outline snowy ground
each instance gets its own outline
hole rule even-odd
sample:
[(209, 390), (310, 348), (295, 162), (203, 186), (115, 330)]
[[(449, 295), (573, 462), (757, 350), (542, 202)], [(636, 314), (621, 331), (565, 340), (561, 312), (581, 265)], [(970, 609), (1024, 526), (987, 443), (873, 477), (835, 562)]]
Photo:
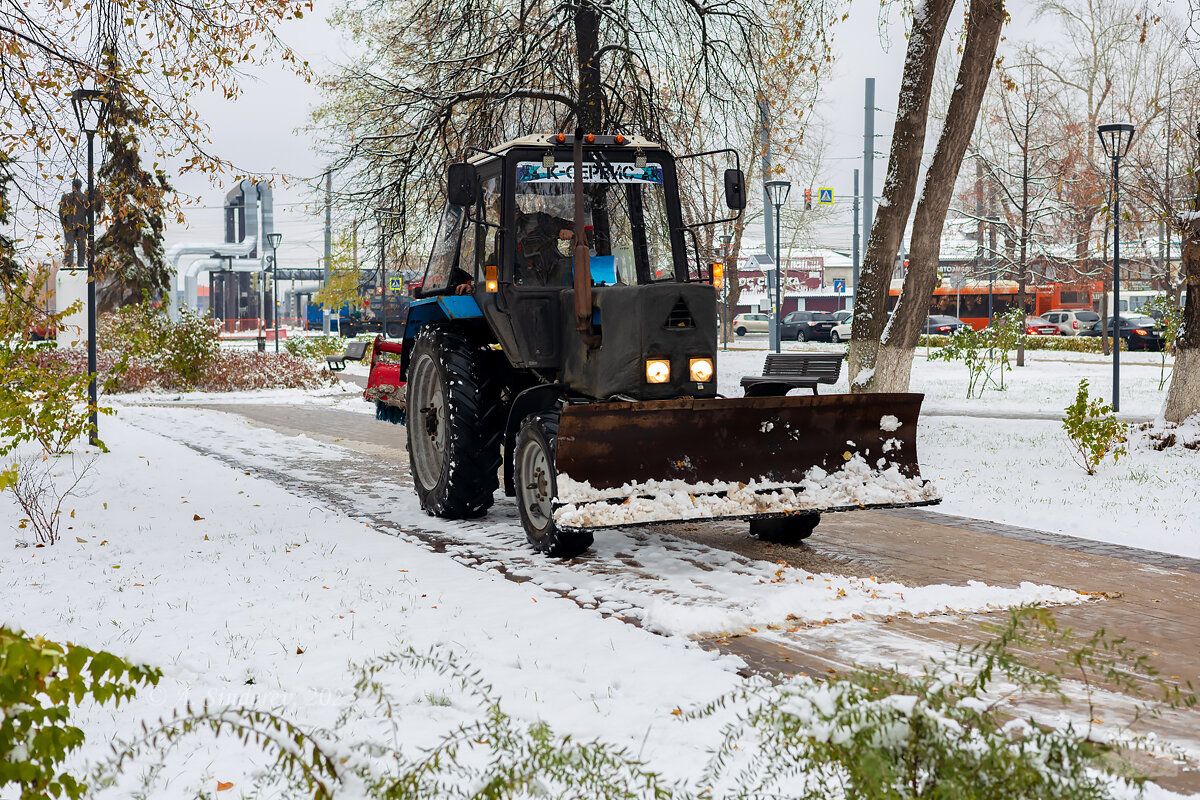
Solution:
[[(907, 586), (785, 568), (677, 539), (630, 531), (605, 534), (584, 563), (566, 566), (528, 552), (511, 502), (501, 501), (485, 522), (448, 525), (426, 517), (398, 474), (389, 483), (356, 481), (372, 464), (340, 447), (251, 427), (237, 418), (186, 406), (222, 402), (314, 405), (371, 413), (356, 391), (260, 392), (230, 396), (144, 397), (170, 407), (124, 407), (101, 423), (110, 452), (94, 465), (54, 547), (0, 548), (0, 621), (54, 639), (73, 641), (163, 666), (166, 676), (159, 688), (116, 710), (87, 708), (80, 714), (91, 737), (82, 760), (102, 758), (109, 737), (132, 735), (137, 724), (173, 714), (186, 702), (241, 703), (277, 710), (307, 726), (331, 726), (350, 708), (349, 720), (329, 734), (340, 744), (387, 735), (410, 753), (481, 712), (464, 687), (431, 672), (392, 668), (383, 676), (396, 702), (396, 727), (349, 695), (358, 664), (377, 656), (406, 649), (455, 656), (487, 682), (504, 710), (523, 721), (545, 720), (558, 732), (622, 745), (673, 780), (691, 778), (717, 740), (723, 718), (683, 721), (679, 714), (740, 686), (738, 659), (704, 652), (687, 637), (890, 615), (989, 610), (1023, 602), (1082, 603), (1077, 594), (1049, 586)], [(1103, 388), (1108, 364), (1047, 359), (1010, 374), (1010, 390), (965, 402), (965, 370), (959, 365), (917, 363), (913, 389), (927, 393), (926, 412), (918, 437), (923, 473), (942, 489), (949, 512), (1196, 556), (1200, 546), (1189, 540), (1199, 518), (1197, 454), (1162, 454), (1140, 448), (1091, 479), (1069, 461), (1056, 421), (969, 417), (965, 413), (1056, 415), (1072, 399), (1079, 376)], [(143, 780), (156, 782), (146, 797), (188, 797), (232, 781), (232, 796), (252, 796), (257, 762), (240, 747), (201, 742), (176, 751), (160, 768), (143, 763), (105, 796), (135, 797)], [(1127, 413), (1154, 416), (1161, 401), (1156, 368), (1132, 365), (1124, 375)], [(722, 353), (718, 368), (723, 393), (735, 394), (739, 376), (760, 372), (763, 350)], [(321, 498), (281, 488), (300, 480), (329, 486)], [(8, 495), (0, 499), (0, 520), (15, 522), (20, 515)], [(28, 545), (28, 533), (7, 524), (16, 543)]]

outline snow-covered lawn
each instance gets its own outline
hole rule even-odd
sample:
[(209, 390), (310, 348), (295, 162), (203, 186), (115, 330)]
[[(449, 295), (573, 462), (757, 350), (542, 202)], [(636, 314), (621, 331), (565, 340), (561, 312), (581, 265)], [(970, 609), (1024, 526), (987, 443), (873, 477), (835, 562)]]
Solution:
[[(392, 522), (384, 531), (257, 476), (251, 464), (295, 464), (293, 475), (319, 475), (321, 459), (345, 458), (342, 448), (259, 429), (215, 412), (184, 408), (125, 409), (104, 423), (109, 452), (94, 465), (79, 497), (69, 499), (60, 542), (51, 547), (30, 547), (27, 531), (13, 531), (20, 546), (0, 548), (0, 622), (54, 639), (81, 643), (163, 667), (164, 682), (116, 710), (85, 706), (79, 717), (92, 736), (80, 760), (101, 759), (110, 742), (193, 704), (238, 704), (274, 710), (308, 728), (327, 727), (334, 747), (386, 735), (413, 755), (455, 726), (480, 717), (480, 703), (455, 681), (432, 672), (390, 667), (379, 676), (393, 696), (397, 725), (355, 702), (351, 692), (359, 665), (373, 657), (407, 650), (455, 657), (488, 684), (506, 712), (528, 723), (543, 719), (558, 732), (626, 747), (671, 779), (688, 779), (717, 741), (727, 715), (683, 722), (677, 710), (695, 708), (741, 685), (739, 659), (707, 653), (680, 634), (748, 630), (750, 626), (880, 615), (999, 609), (1023, 602), (1082, 602), (1075, 592), (1040, 586), (910, 587), (780, 567), (685, 542), (617, 533), (601, 539), (589, 567), (569, 566), (528, 554), (509, 502), (483, 524), (454, 527), (423, 516), (407, 489), (361, 504)], [(143, 778), (158, 781), (148, 797), (183, 797), (228, 781), (249, 797), (262, 763), (252, 752), (202, 736), (152, 770), (134, 769), (104, 797), (134, 797)], [(406, 537), (405, 532), (432, 525), (461, 532), (462, 544), (439, 554)], [(487, 566), (491, 557), (508, 562), (525, 583), (505, 580)], [(180, 443), (205, 442), (242, 468), (207, 457)], [(15, 522), (18, 510), (7, 495), (0, 502), (0, 517)]]

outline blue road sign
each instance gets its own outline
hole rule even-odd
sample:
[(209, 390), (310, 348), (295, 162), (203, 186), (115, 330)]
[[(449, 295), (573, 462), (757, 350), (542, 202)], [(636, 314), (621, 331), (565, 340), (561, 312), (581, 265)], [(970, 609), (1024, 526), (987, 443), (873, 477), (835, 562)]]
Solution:
[(403, 285), (403, 277), (389, 277), (389, 286), (390, 290), (397, 291), (402, 291)]
[(819, 187), (819, 194), (818, 205), (832, 205), (834, 202), (834, 190), (830, 187)]
[(842, 293), (846, 291), (846, 279), (833, 279), (833, 285), (834, 291), (838, 293)]

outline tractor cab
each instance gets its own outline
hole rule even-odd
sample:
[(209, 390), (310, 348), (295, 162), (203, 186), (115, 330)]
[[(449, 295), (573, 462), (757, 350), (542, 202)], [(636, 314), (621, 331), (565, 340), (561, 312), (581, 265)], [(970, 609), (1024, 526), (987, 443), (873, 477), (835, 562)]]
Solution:
[[(443, 211), (420, 296), (470, 293), (513, 368), (532, 370), (589, 398), (623, 397), (638, 399), (716, 395), (711, 372), (698, 381), (683, 368), (650, 383), (645, 376), (646, 358), (713, 358), (717, 331), (717, 294), (697, 252), (689, 264), (688, 229), (681, 216), (675, 157), (662, 147), (638, 137), (590, 136), (582, 145), (580, 179), (576, 180), (574, 137), (562, 134), (526, 137), (485, 152), (451, 170), (450, 202)], [(590, 292), (590, 330), (579, 336), (576, 293)], [(579, 241), (587, 242), (586, 285), (576, 287)], [(730, 170), (736, 198), (741, 189), (741, 170)]]

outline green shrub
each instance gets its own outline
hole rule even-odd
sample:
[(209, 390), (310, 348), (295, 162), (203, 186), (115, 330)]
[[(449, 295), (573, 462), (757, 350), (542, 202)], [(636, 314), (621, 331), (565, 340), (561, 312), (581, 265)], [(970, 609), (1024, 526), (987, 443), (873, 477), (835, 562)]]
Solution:
[[(57, 329), (65, 316), (75, 313), (81, 307), (77, 303), (57, 314), (51, 314), (40, 308), (30, 287), (45, 285), (46, 271), (31, 273), (19, 272), (13, 276), (0, 276), (0, 457), (6, 457), (22, 443), (35, 441), (46, 455), (55, 456), (67, 452), (71, 446), (89, 427), (89, 417), (93, 410), (89, 403), (86, 361), (83, 370), (73, 370), (62, 364), (46, 365), (46, 357), (56, 346), (53, 341), (34, 341), (30, 332)], [(0, 491), (11, 487), (18, 478), (16, 464), (0, 463)], [(99, 408), (98, 413), (111, 413), (111, 409)]]
[(161, 371), (171, 373), (183, 387), (193, 387), (200, 383), (217, 359), (220, 347), (218, 322), (183, 307), (177, 321), (171, 320), (163, 309), (144, 303), (123, 307), (114, 313), (103, 315), (98, 322), (98, 347), (116, 354), (121, 368), (134, 361)]
[(1072, 447), (1072, 458), (1090, 475), (1094, 475), (1097, 467), (1110, 453), (1115, 463), (1126, 452), (1125, 443), (1129, 426), (1116, 418), (1111, 405), (1102, 403), (1099, 399), (1089, 401), (1088, 380), (1084, 379), (1080, 382), (1075, 401), (1066, 408), (1066, 415), (1063, 420), (1063, 426)]
[(344, 352), (347, 340), (339, 336), (331, 335), (324, 335), (312, 337), (289, 337), (284, 342), (284, 348), (288, 353), (301, 358), (318, 359), (322, 360), (329, 355), (339, 355)]
[(133, 665), (109, 653), (45, 641), (41, 636), (29, 638), (20, 632), (0, 626), (0, 791), (9, 786), (19, 787), (21, 800), (64, 797), (79, 798), (88, 790), (84, 781), (62, 769), (62, 762), (85, 742), (84, 731), (70, 724), (70, 710), (89, 698), (100, 705), (132, 698), (139, 686), (156, 685), (162, 673), (157, 669)]

